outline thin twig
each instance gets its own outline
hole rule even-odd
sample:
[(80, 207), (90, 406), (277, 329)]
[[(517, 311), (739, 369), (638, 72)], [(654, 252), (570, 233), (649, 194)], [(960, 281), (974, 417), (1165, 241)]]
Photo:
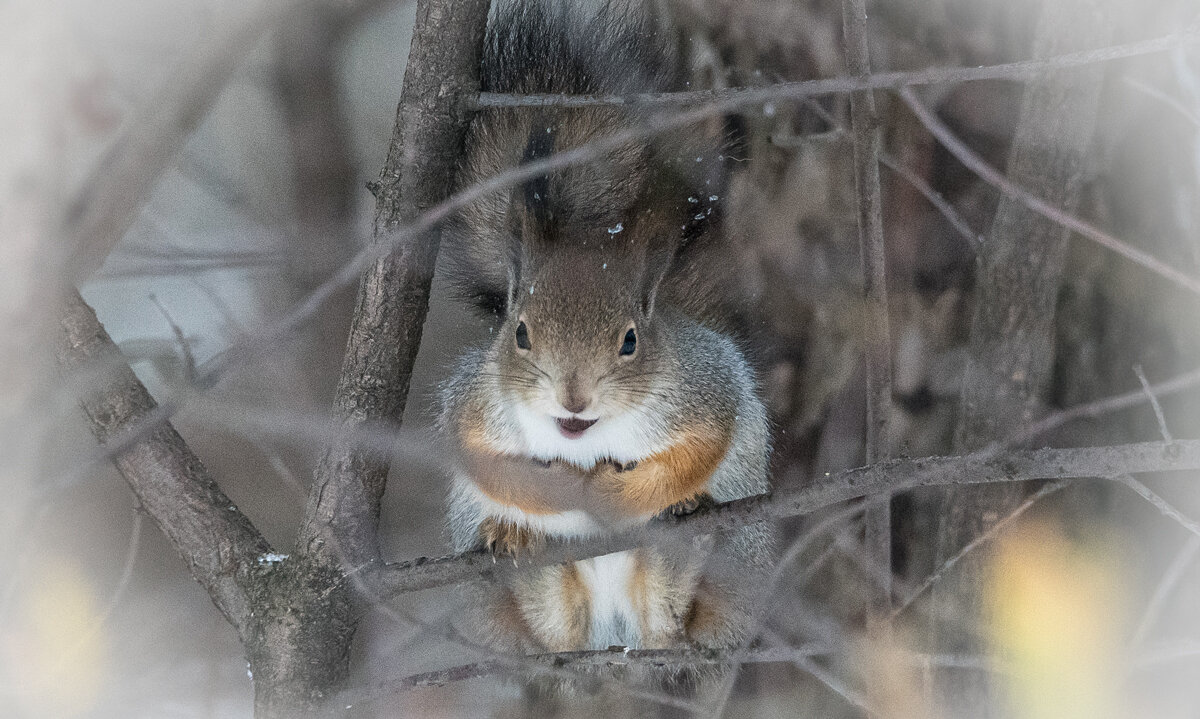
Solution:
[(1125, 485), (1151, 504), (1165, 516), (1173, 520), (1186, 530), (1196, 536), (1200, 536), (1200, 523), (1185, 515), (1143, 483), (1136, 479), (1130, 474), (1120, 474), (1113, 477), (1115, 481)]
[[(1027, 426), (1018, 429), (996, 444), (996, 448), (1012, 448), (1044, 435), (1066, 424), (1081, 419), (1092, 419), (1121, 410), (1139, 406), (1147, 402), (1147, 392), (1143, 388), (1072, 407), (1049, 415)], [(1200, 386), (1200, 369), (1195, 369), (1150, 387), (1150, 394), (1162, 398)]]
[(1166, 422), (1164, 413), (1157, 397), (1147, 379), (1143, 370), (1142, 366), (1139, 364), (1134, 366), (1134, 370), (1142, 387), (1142, 389), (1153, 409), (1162, 439), (1166, 442), (1172, 442), (1172, 437)]
[(182, 329), (174, 320), (163, 304), (158, 299), (152, 292), (149, 297), (169, 326), (174, 336), (183, 362), (182, 371), (184, 382), (190, 385), (195, 378), (196, 364), (194, 354), (191, 349), (191, 345)]
[(874, 706), (865, 696), (849, 687), (837, 677), (808, 657), (798, 657), (792, 661), (797, 666), (812, 676), (841, 697), (849, 704), (866, 712), (872, 716), (887, 716), (887, 713)]
[(1052, 71), (1168, 51), (1197, 41), (1197, 29), (1190, 28), (1184, 32), (1144, 41), (1030, 60), (979, 67), (933, 68), (919, 71), (877, 73), (865, 78), (835, 78), (794, 82), (758, 87), (667, 93), (647, 93), (622, 96), (608, 95), (603, 96), (583, 95), (479, 93), (472, 105), (476, 108), (623, 106), (640, 107), (669, 107), (719, 103), (731, 109), (759, 104), (770, 100), (797, 99), (875, 89), (896, 89), (901, 87), (1000, 79), (1015, 80), (1036, 77)]
[(895, 619), (912, 605), (918, 598), (932, 587), (966, 556), (995, 537), (1040, 500), (1066, 487), (1068, 482), (1058, 481), (1046, 484), (1026, 499), (1005, 517), (994, 524), (963, 547), (954, 555), (945, 561), (920, 584), (917, 588), (895, 607), (890, 618)]
[(1136, 657), (1131, 668), (1141, 670), (1155, 668), (1159, 665), (1187, 659), (1195, 659), (1200, 658), (1200, 643), (1193, 640), (1179, 640), (1177, 641), (1165, 642), (1148, 648)]
[(904, 165), (888, 153), (880, 153), (880, 163), (897, 173), (911, 185), (935, 207), (939, 212), (968, 243), (976, 254), (984, 242), (983, 236), (974, 230), (949, 202), (928, 183), (908, 166)]
[(1136, 647), (1143, 643), (1159, 617), (1171, 592), (1178, 584), (1187, 568), (1193, 563), (1200, 550), (1200, 535), (1192, 534), (1181, 548), (1168, 567), (1150, 599), (1130, 640), (1130, 645)]
[[(887, 458), (889, 451), (889, 422), (892, 385), (886, 273), (886, 256), (884, 243), (879, 162), (882, 141), (873, 93), (870, 89), (851, 93), (851, 121), (854, 149), (862, 289), (867, 318), (864, 341), (866, 398), (866, 460), (868, 464)], [(891, 606), (891, 495), (883, 494), (867, 507), (864, 519), (866, 552), (886, 571), (869, 604), (872, 627), (880, 631)], [(852, 76), (862, 79), (869, 78), (871, 73), (867, 36), (865, 0), (843, 0), (843, 17), (847, 64)]]
[(1200, 280), (1185, 273), (1147, 253), (1046, 202), (1011, 181), (972, 150), (946, 125), (907, 88), (901, 88), (900, 96), (930, 132), (965, 166), (986, 182), (1006, 195), (1019, 201), (1033, 211), (1062, 226), (1085, 237), (1191, 292), (1200, 296)]

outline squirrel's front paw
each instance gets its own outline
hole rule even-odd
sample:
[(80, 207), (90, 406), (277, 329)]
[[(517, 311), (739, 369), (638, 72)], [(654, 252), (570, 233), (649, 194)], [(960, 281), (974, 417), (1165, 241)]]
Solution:
[(545, 538), (543, 534), (525, 526), (520, 526), (514, 523), (489, 517), (480, 526), (479, 531), (484, 548), (495, 556), (509, 556), (515, 560), (521, 553), (532, 553), (544, 546)]
[(715, 502), (710, 494), (704, 492), (676, 503), (659, 512), (658, 518), (663, 519), (688, 516), (694, 513), (702, 508), (706, 508), (715, 504)]
[(638, 463), (636, 460), (625, 463), (610, 458), (602, 460), (598, 463), (598, 467), (605, 467), (618, 473), (631, 471), (637, 467)]

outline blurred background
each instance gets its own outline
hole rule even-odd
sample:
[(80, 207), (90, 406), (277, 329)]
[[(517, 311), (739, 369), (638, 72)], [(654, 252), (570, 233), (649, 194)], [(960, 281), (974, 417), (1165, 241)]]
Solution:
[[(5, 502), (0, 507), (0, 715), (24, 717), (250, 717), (253, 691), (237, 638), (98, 450), (75, 403), (85, 377), (59, 375), (53, 365), (54, 295), (72, 277), (156, 398), (180, 403), (174, 422), (228, 494), (277, 548), (290, 547), (320, 446), (355, 290), (341, 290), (293, 334), (260, 350), (208, 388), (191, 381), (229, 346), (284, 315), (369, 241), (375, 204), (367, 186), (384, 163), (416, 5), (396, 1), (13, 0), (0, 6), (0, 317), (5, 327), (0, 384)], [(723, 715), (756, 717), (973, 716), (971, 708), (947, 703), (939, 686), (990, 677), (1002, 687), (1004, 717), (1195, 717), (1200, 710), (1200, 561), (1200, 497), (1193, 472), (1138, 477), (1159, 505), (1125, 485), (1097, 479), (1019, 488), (983, 524), (1002, 527), (929, 588), (925, 580), (950, 558), (941, 492), (908, 492), (893, 501), (896, 631), (890, 642), (868, 642), (861, 628), (880, 568), (864, 550), (861, 515), (849, 506), (783, 523), (785, 562), (760, 625), (762, 645), (800, 648), (795, 661), (745, 664), (736, 675)], [(848, 97), (836, 96), (751, 107), (734, 122), (740, 137), (725, 207), (735, 297), (775, 424), (774, 484), (786, 488), (864, 462), (863, 311)], [(994, 233), (1001, 193), (964, 166), (895, 93), (877, 92), (885, 146), (882, 174), (894, 385), (889, 447), (894, 456), (953, 454), (977, 288), (976, 252)], [(1015, 441), (1015, 447), (1090, 446), (1198, 436), (1199, 297), (1079, 235), (1071, 236), (1046, 335), (1027, 349), (1047, 364), (1034, 403), (1040, 416), (1142, 389), (1179, 378), (1161, 398), (1161, 422), (1149, 402), (1084, 414)], [(1082, 123), (1091, 138), (1070, 172), (1072, 206), (1064, 209), (1192, 277), (1200, 276), (1200, 43), (1096, 66), (1077, 76), (1096, 87)], [(876, 71), (989, 65), (1194, 31), (1200, 12), (1190, 0), (1071, 2), (1088, 13), (1072, 22), (1037, 0), (893, 0), (868, 3), (871, 62)], [(825, 0), (653, 0), (671, 19), (696, 86), (731, 87), (844, 75), (841, 3)], [(460, 607), (454, 588), (411, 595), (370, 615), (359, 632), (354, 668), (355, 717), (519, 715), (520, 687), (498, 677), (394, 694), (387, 688), (408, 675), (474, 659), (435, 629)], [(490, 327), (450, 296), (438, 278), (383, 510), (384, 557), (395, 560), (446, 553), (441, 517), (446, 483), (431, 425), (436, 386), (465, 345), (487, 341)], [(126, 134), (192, 123), (154, 110), (189, 107), (199, 124), (145, 162), (165, 169), (145, 182), (148, 191), (103, 262), (82, 270), (69, 264), (72, 199), (125, 176), (113, 169)], [(919, 101), (987, 163), (1004, 171), (1021, 128), (1024, 82), (997, 80), (922, 87)], [(986, 616), (970, 617), (955, 602), (961, 567), (973, 565)], [(1033, 423), (1003, 421), (998, 443)], [(1046, 133), (1053, 138), (1054, 109), (1040, 106)], [(958, 634), (977, 651), (954, 650)], [(1052, 198), (1062, 187), (1029, 187)]]

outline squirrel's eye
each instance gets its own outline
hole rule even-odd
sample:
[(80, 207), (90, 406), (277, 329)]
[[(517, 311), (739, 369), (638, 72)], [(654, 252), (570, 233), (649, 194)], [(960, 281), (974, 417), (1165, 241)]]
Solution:
[(523, 350), (531, 350), (531, 345), (529, 340), (528, 331), (525, 322), (519, 321), (515, 334), (517, 347)]
[(623, 342), (618, 355), (625, 356), (634, 354), (636, 347), (637, 337), (634, 329), (630, 328), (626, 333)]

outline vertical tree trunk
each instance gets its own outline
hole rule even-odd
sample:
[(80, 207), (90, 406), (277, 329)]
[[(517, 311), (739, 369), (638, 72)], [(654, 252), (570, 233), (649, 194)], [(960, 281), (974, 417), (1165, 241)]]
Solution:
[[(1044, 403), (1054, 357), (1055, 311), (1070, 232), (1026, 207), (1018, 198), (1006, 197), (1000, 203), (978, 261), (977, 290), (956, 446), (960, 453), (978, 449), (1034, 418)], [(1078, 201), (1095, 121), (1103, 75), (1101, 68), (1087, 67), (1061, 72), (1029, 83), (1023, 96), (1021, 117), (1009, 156), (1007, 175), (1018, 185), (1058, 207), (1072, 211)], [(938, 543), (939, 564), (1011, 511), (1023, 497), (1022, 485), (1010, 483), (950, 489), (943, 495)], [(984, 557), (972, 554), (934, 589), (935, 617), (965, 616), (967, 631), (956, 621), (953, 627), (935, 626), (934, 632), (940, 651), (977, 653), (985, 649), (978, 631), (986, 620), (982, 578)], [(1067, 0), (1045, 4), (1033, 50), (1037, 57), (1091, 48), (1105, 41), (1108, 17), (1102, 0)], [(943, 707), (979, 717), (996, 715), (998, 701), (985, 674), (962, 672), (943, 679)]]
[(388, 458), (357, 445), (352, 432), (370, 422), (401, 422), (413, 364), (418, 351), (439, 243), (439, 228), (397, 240), (393, 232), (448, 196), (469, 120), (468, 101), (479, 88), (479, 68), (489, 0), (420, 0), (395, 127), (378, 194), (375, 246), (380, 256), (364, 271), (334, 403), (334, 414), (344, 430), (332, 442), (317, 469), (293, 558), (263, 569), (262, 613), (247, 648), (254, 679), (257, 717), (311, 717), (339, 709), (325, 703), (344, 688), (349, 674), (350, 649), (365, 602), (346, 575), (379, 562), (377, 536), (379, 513), (389, 467)]

